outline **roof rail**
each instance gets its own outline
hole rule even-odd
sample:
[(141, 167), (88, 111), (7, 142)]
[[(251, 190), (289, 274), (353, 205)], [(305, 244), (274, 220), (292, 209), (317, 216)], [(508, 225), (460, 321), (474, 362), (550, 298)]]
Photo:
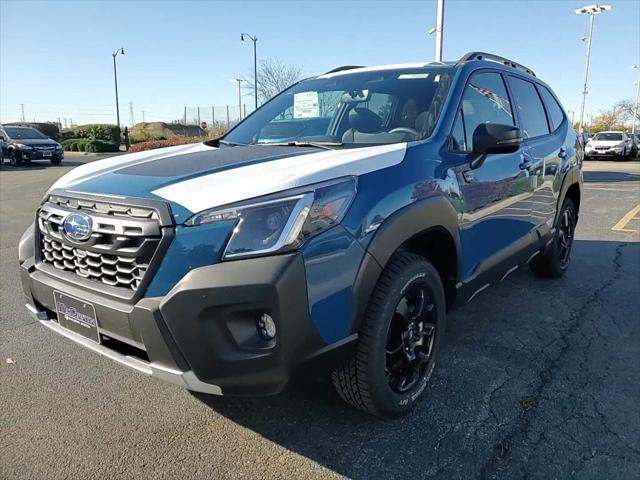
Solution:
[(340, 66), (333, 69), (327, 72), (325, 72), (325, 76), (327, 74), (334, 73), (342, 71), (360, 68), (365, 68), (362, 66), (350, 65), (346, 65), (344, 66)]
[(533, 76), (536, 76), (534, 72), (530, 69), (522, 65), (500, 56), (483, 52), (469, 52), (462, 56), (458, 62), (458, 63), (462, 63), (467, 61), (476, 60), (483, 60), (496, 62), (508, 66), (525, 71), (527, 73)]

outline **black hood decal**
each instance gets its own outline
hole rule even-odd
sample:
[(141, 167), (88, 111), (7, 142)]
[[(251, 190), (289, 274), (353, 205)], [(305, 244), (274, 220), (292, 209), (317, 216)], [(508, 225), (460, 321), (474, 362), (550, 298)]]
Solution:
[(131, 175), (162, 177), (181, 177), (208, 172), (222, 170), (294, 156), (318, 151), (319, 149), (311, 147), (254, 145), (248, 146), (223, 147), (199, 152), (181, 154), (140, 163), (117, 170), (113, 173)]

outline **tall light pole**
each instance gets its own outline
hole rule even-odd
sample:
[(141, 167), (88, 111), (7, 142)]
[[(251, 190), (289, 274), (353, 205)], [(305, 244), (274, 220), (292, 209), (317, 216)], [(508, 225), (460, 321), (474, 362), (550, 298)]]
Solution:
[[(632, 128), (632, 134), (635, 134), (635, 130), (638, 113), (638, 107), (640, 96), (640, 75), (639, 74), (637, 84), (636, 100), (635, 103), (633, 119)], [(629, 68), (639, 70), (640, 74), (640, 67), (639, 65), (633, 65)]]
[(230, 80), (233, 82), (237, 82), (238, 84), (238, 99), (239, 115), (239, 119), (242, 120), (242, 110), (241, 91), (241, 87), (242, 79), (237, 78)]
[(436, 33), (435, 44), (435, 62), (442, 62), (442, 46), (443, 34), (444, 12), (444, 0), (437, 0), (436, 24), (436, 28), (435, 35)]
[(117, 119), (117, 125), (119, 129), (120, 127), (119, 107), (118, 92), (117, 75), (116, 58), (118, 54), (124, 55), (125, 53), (123, 48), (116, 49), (116, 51), (112, 53), (113, 61), (114, 76), (115, 90), (116, 109)]
[(582, 134), (584, 129), (583, 126), (584, 115), (586, 100), (586, 96), (588, 92), (588, 77), (592, 39), (594, 16), (609, 10), (611, 10), (611, 6), (607, 5), (590, 5), (574, 10), (574, 13), (579, 14), (585, 14), (589, 15), (589, 31), (587, 39), (587, 47), (586, 56), (584, 77), (581, 108), (579, 133)]
[(257, 111), (258, 105), (258, 92), (257, 87), (258, 83), (257, 64), (257, 43), (258, 39), (257, 36), (253, 36), (249, 34), (245, 33), (241, 33), (241, 41), (244, 42), (246, 36), (248, 38), (253, 42), (254, 52), (254, 92), (255, 108)]
[(436, 34), (435, 43), (435, 51), (434, 62), (441, 62), (442, 60), (443, 31), (444, 15), (444, 0), (437, 0), (436, 22), (436, 26), (429, 29), (427, 33), (431, 35), (435, 33)]

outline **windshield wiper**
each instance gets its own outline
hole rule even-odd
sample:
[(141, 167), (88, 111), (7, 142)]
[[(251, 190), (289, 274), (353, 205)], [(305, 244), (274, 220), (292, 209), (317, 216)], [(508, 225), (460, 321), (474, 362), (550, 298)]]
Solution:
[(217, 142), (228, 146), (247, 146), (246, 144), (236, 143), (221, 139)]
[(290, 141), (286, 142), (264, 143), (257, 143), (254, 145), (275, 146), (287, 146), (310, 147), (314, 147), (330, 150), (334, 149), (331, 147), (339, 147), (343, 146), (343, 142), (324, 142), (302, 141)]

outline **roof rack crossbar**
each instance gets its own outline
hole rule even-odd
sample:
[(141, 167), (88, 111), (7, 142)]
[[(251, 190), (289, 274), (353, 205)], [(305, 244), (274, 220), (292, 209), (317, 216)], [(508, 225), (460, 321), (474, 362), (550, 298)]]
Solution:
[(530, 69), (518, 63), (503, 57), (496, 55), (483, 52), (469, 52), (464, 55), (460, 58), (459, 63), (474, 60), (484, 60), (496, 62), (505, 65), (518, 69), (522, 70), (531, 75), (536, 76), (534, 72)]
[(343, 65), (345, 66), (340, 66), (333, 69), (327, 72), (325, 72), (325, 76), (327, 74), (334, 73), (342, 71), (360, 68), (364, 68), (363, 66), (351, 65)]

